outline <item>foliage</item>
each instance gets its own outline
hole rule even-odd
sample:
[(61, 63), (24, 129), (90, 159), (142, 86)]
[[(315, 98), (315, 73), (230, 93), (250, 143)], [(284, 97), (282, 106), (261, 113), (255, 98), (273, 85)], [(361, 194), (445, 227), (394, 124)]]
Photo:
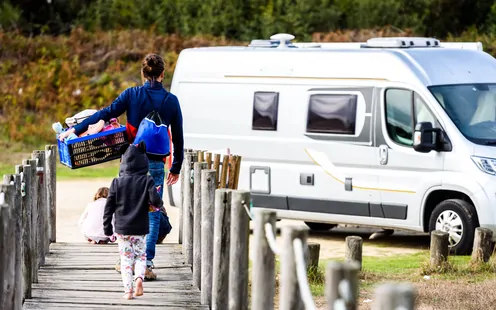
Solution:
[(147, 29), (154, 27), (161, 33), (191, 36), (206, 34), (240, 40), (247, 40), (255, 38), (266, 38), (275, 32), (289, 32), (295, 34), (299, 39), (308, 40), (313, 32), (325, 32), (343, 29), (363, 29), (392, 25), (398, 28), (412, 28), (416, 33), (443, 38), (449, 34), (458, 35), (472, 26), (484, 31), (494, 31), (494, 17), (496, 5), (491, 0), (466, 0), (462, 1), (442, 0), (258, 0), (245, 1), (241, 0), (156, 0), (152, 1), (132, 0), (54, 0), (50, 1), (24, 0), (0, 0), (0, 3), (14, 5), (21, 10), (22, 24), (18, 24), (24, 33), (35, 34), (47, 32), (55, 34), (69, 33), (74, 26), (81, 26), (88, 30)]

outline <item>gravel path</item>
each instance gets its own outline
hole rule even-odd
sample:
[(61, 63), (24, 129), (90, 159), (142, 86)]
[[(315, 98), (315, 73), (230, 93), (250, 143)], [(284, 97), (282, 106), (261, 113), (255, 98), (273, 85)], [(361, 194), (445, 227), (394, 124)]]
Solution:
[[(364, 238), (363, 256), (379, 256), (396, 255), (402, 253), (414, 253), (419, 251), (428, 247), (429, 240), (428, 236), (403, 232), (397, 232), (393, 235), (380, 240), (367, 240), (371, 233), (379, 230), (374, 230), (362, 228), (344, 227), (338, 227), (328, 232), (322, 233), (316, 233), (312, 232), (309, 237), (309, 241), (321, 243), (320, 259), (324, 259), (344, 257), (344, 239), (350, 235), (358, 235)], [(100, 179), (80, 180), (66, 180), (57, 182), (57, 241), (62, 242), (86, 242), (80, 231), (78, 225), (79, 218), (87, 203), (91, 201), (97, 189), (103, 186), (110, 186), (111, 179)], [(178, 208), (174, 207), (166, 206), (173, 228), (171, 232), (163, 242), (176, 243), (178, 239)], [(285, 225), (305, 225), (300, 221), (296, 221), (284, 220), (277, 223), (278, 227)], [(168, 203), (168, 198), (164, 196), (164, 200)], [(167, 196), (167, 191), (163, 194)], [(281, 238), (277, 238), (279, 243)]]

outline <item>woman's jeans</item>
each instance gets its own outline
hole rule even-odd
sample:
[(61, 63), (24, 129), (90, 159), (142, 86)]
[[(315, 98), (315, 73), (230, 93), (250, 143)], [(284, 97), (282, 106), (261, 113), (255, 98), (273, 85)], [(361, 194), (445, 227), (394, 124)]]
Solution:
[[(159, 235), (160, 219), (161, 211), (156, 211), (154, 212), (149, 212), (149, 233), (146, 237), (146, 250), (147, 266), (151, 266), (155, 255), (156, 242), (157, 242)], [(149, 172), (153, 179), (156, 187), (161, 186), (158, 192), (159, 196), (163, 199), (163, 190), (165, 175), (165, 165), (163, 161), (149, 160)]]

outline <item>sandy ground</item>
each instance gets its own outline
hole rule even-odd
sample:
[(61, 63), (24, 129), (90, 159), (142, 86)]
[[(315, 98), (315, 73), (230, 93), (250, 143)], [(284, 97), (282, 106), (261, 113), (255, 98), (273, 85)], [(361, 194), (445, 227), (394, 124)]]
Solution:
[[(322, 233), (311, 232), (308, 242), (316, 242), (321, 244), (320, 259), (325, 259), (340, 258), (344, 257), (344, 241), (346, 236), (353, 235), (361, 236), (364, 240), (363, 256), (378, 256), (395, 255), (401, 253), (414, 253), (419, 251), (428, 247), (429, 240), (428, 236), (397, 231), (391, 236), (376, 240), (368, 240), (369, 236), (376, 230), (352, 227), (338, 227), (328, 232)], [(94, 179), (90, 180), (70, 180), (57, 182), (57, 242), (86, 242), (78, 226), (79, 218), (87, 203), (90, 202), (96, 191), (99, 187), (110, 185), (111, 179)], [(171, 232), (163, 242), (174, 243), (178, 242), (178, 217), (179, 211), (177, 207), (166, 206), (173, 228)], [(278, 228), (284, 225), (305, 225), (302, 221), (283, 220), (277, 223)], [(168, 203), (168, 198), (164, 196), (164, 201)], [(282, 240), (278, 236), (277, 240), (278, 244)], [(167, 196), (167, 190), (163, 195)]]

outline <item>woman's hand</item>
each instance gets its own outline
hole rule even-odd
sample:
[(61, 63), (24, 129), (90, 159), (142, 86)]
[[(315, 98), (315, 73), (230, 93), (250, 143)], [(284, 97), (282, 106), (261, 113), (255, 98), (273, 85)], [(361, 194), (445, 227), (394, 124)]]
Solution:
[(59, 140), (61, 141), (65, 141), (63, 140), (72, 134), (75, 133), (75, 129), (73, 128), (70, 129), (64, 132), (59, 135)]
[(167, 178), (167, 185), (169, 186), (174, 184), (178, 181), (179, 177), (179, 174), (176, 174), (169, 172)]

